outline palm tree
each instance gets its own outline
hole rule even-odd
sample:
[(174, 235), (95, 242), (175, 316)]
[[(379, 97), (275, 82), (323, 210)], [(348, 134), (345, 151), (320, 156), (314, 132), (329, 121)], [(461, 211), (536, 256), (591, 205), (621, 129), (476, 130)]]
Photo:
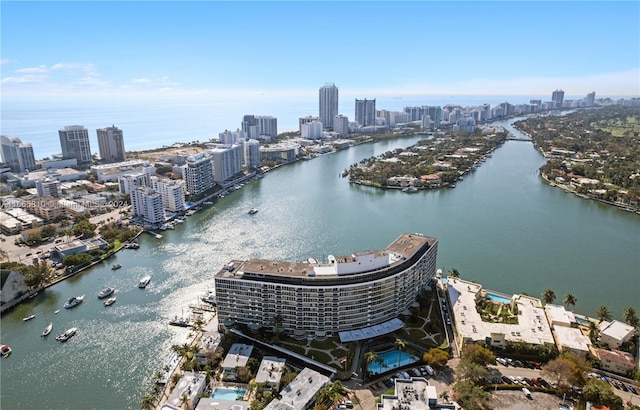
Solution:
[(394, 343), (394, 347), (398, 350), (398, 367), (400, 367), (401, 352), (405, 350), (406, 346), (406, 342), (400, 339), (396, 339)]
[(639, 319), (635, 308), (633, 307), (628, 307), (624, 309), (623, 313), (624, 321), (631, 326), (636, 327), (636, 328), (640, 326), (640, 319)]
[(553, 303), (556, 298), (555, 292), (551, 289), (545, 289), (542, 294), (542, 298), (545, 304), (549, 304)]
[(589, 321), (589, 336), (591, 343), (595, 345), (598, 340), (600, 332), (599, 328), (598, 327), (595, 322), (591, 321)]
[(601, 323), (603, 320), (610, 321), (614, 318), (613, 317), (608, 307), (604, 305), (602, 305), (597, 309), (596, 314)]
[(575, 306), (577, 302), (577, 298), (574, 295), (570, 294), (566, 294), (563, 302), (566, 308), (569, 309), (569, 306)]
[(153, 396), (149, 394), (145, 394), (147, 395), (144, 395), (141, 401), (141, 409), (144, 410), (151, 410), (155, 409), (155, 400)]
[(459, 272), (456, 268), (452, 268), (449, 272), (449, 276), (456, 278), (458, 278), (460, 277), (460, 273)]
[(366, 374), (370, 373), (369, 366), (371, 363), (376, 362), (380, 359), (379, 358), (377, 354), (371, 351), (369, 351), (364, 354), (364, 358), (366, 365), (365, 372)]

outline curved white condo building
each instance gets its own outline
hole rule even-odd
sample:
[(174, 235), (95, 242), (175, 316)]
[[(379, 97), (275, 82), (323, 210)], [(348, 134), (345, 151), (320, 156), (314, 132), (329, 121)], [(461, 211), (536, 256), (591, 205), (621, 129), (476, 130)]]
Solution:
[(298, 337), (306, 334), (321, 335), (330, 335), (336, 332), (351, 331), (383, 324), (405, 313), (422, 290), (429, 287), (436, 272), (437, 239), (419, 234), (403, 234), (383, 250), (359, 252), (349, 256), (335, 257), (330, 255), (326, 264), (310, 259), (306, 262), (292, 262), (258, 259), (231, 262), (217, 273), (214, 278), (219, 322), (221, 327), (237, 324), (245, 324), (255, 329), (259, 327), (271, 328), (278, 322), (279, 329), (294, 332)]

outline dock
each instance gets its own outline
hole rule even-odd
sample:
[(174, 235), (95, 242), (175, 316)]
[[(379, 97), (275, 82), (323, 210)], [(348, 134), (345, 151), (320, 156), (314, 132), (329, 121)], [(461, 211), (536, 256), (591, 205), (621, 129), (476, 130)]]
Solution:
[(146, 230), (148, 231), (144, 231), (146, 232), (153, 236), (157, 239), (161, 239), (163, 236), (160, 234), (154, 231)]

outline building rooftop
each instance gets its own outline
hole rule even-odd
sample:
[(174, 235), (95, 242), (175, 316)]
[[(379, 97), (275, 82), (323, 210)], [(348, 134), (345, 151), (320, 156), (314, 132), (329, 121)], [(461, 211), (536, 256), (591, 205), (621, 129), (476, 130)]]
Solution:
[(246, 366), (252, 352), (253, 346), (239, 343), (234, 343), (231, 347), (224, 360), (222, 367), (226, 369), (233, 369), (236, 367), (241, 367)]
[(184, 372), (182, 376), (175, 386), (166, 402), (166, 404), (182, 409), (183, 395), (187, 396), (191, 403), (197, 403), (199, 393), (203, 391), (206, 386), (206, 376), (207, 375), (193, 372)]
[(621, 351), (617, 350), (608, 350), (599, 348), (595, 348), (596, 352), (601, 361), (609, 361), (619, 365), (623, 367), (634, 368), (635, 366), (635, 362), (633, 357), (631, 353)]
[(610, 321), (612, 322), (602, 321), (599, 326), (600, 332), (601, 335), (605, 335), (616, 340), (623, 340), (629, 336), (629, 334), (635, 331), (635, 328), (622, 322), (616, 320)]
[(264, 410), (291, 410), (306, 409), (308, 404), (314, 397), (317, 392), (331, 380), (327, 377), (309, 368), (304, 368), (289, 385), (280, 392), (281, 400), (275, 399), (266, 406)]
[(357, 252), (347, 256), (336, 257), (329, 255), (327, 263), (322, 263), (312, 258), (304, 262), (294, 262), (259, 259), (252, 259), (245, 261), (232, 261), (234, 268), (230, 270), (225, 267), (215, 275), (217, 276), (229, 277), (233, 276), (241, 277), (247, 274), (265, 276), (269, 275), (302, 277), (331, 276), (337, 277), (341, 275), (362, 273), (382, 269), (399, 264), (412, 257), (425, 246), (429, 247), (436, 243), (437, 239), (417, 234), (403, 234), (384, 250), (368, 251)]
[(591, 344), (589, 337), (585, 336), (579, 329), (562, 326), (555, 326), (554, 330), (556, 337), (557, 344), (560, 350), (567, 348), (576, 351), (581, 351), (587, 353), (589, 352), (589, 347)]
[(545, 311), (550, 323), (555, 326), (560, 325), (568, 327), (573, 323), (577, 321), (576, 320), (572, 312), (565, 310), (564, 306), (551, 304), (545, 304)]
[(518, 324), (512, 324), (484, 322), (476, 309), (476, 297), (482, 289), (482, 285), (457, 278), (449, 277), (447, 281), (447, 291), (453, 310), (456, 329), (463, 339), (478, 341), (483, 341), (490, 337), (503, 335), (505, 340), (514, 342), (520, 341), (532, 344), (555, 344), (544, 310), (539, 299), (523, 295), (515, 295), (511, 298), (517, 303), (518, 313)]
[(195, 410), (248, 410), (251, 403), (244, 401), (224, 400), (209, 397), (205, 398), (201, 398)]
[(286, 363), (286, 359), (272, 356), (264, 356), (262, 360), (259, 368), (255, 378), (255, 383), (267, 383), (271, 385), (275, 385), (279, 384), (282, 374), (283, 369)]
[(437, 403), (437, 392), (435, 386), (430, 386), (427, 380), (421, 377), (414, 377), (410, 379), (395, 379), (395, 392), (393, 396), (389, 395), (383, 395), (377, 409), (380, 410), (402, 409), (413, 410), (427, 410), (434, 407)]

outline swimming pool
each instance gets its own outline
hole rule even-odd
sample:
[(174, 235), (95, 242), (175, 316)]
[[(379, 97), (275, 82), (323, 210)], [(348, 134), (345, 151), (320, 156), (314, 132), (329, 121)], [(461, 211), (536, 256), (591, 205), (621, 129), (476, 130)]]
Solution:
[(245, 395), (247, 390), (241, 389), (223, 388), (215, 387), (211, 395), (211, 398), (215, 399), (236, 401), (240, 397), (244, 398)]
[(378, 374), (392, 370), (399, 367), (419, 361), (419, 357), (399, 350), (392, 350), (376, 354), (383, 364), (381, 364), (374, 361), (368, 365), (368, 371), (372, 374)]
[(487, 292), (486, 295), (487, 298), (491, 300), (505, 304), (509, 304), (511, 303), (511, 299), (501, 296)]

